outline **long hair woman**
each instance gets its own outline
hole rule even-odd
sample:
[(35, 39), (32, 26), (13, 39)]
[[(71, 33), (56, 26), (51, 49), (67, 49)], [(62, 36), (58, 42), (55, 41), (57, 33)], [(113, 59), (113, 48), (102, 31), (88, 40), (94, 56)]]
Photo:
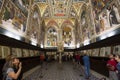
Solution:
[(21, 80), (19, 79), (18, 79), (20, 75), (22, 67), (22, 65), (20, 61), (19, 62), (19, 58), (18, 60), (15, 56), (11, 55), (8, 55), (6, 58), (6, 62), (3, 67), (2, 72), (3, 70), (3, 80)]

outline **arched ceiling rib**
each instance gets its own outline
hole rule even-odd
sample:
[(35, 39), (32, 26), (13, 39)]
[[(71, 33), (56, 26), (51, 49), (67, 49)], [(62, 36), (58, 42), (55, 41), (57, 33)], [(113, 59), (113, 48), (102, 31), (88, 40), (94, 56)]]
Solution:
[(47, 3), (37, 3), (37, 4), (39, 7), (41, 13), (41, 17), (43, 17), (44, 13), (46, 10), (48, 6)]
[(37, 1), (33, 3), (36, 4), (37, 4), (39, 8), (40, 14), (40, 15), (42, 18), (43, 21), (44, 19), (45, 25), (47, 28), (51, 25), (55, 26), (60, 28), (61, 26), (61, 28), (65, 25), (63, 24), (67, 25), (68, 24), (72, 26), (73, 27), (77, 26), (76, 24), (76, 20), (77, 20), (79, 19), (81, 14), (80, 15), (82, 7), (85, 3), (84, 0), (34, 0)]
[[(80, 7), (83, 6), (81, 5), (85, 3), (84, 0), (34, 0), (35, 2), (35, 4), (39, 5), (39, 8), (41, 12), (41, 17), (43, 17), (47, 9), (49, 10), (48, 13), (50, 15), (49, 18), (64, 18), (62, 19), (71, 18), (72, 17), (73, 19), (73, 16), (70, 15), (73, 10), (70, 10), (73, 8), (75, 12), (71, 14), (75, 15), (79, 16), (80, 12)], [(75, 19), (76, 16), (74, 16)]]
[(80, 9), (83, 4), (83, 2), (79, 3), (76, 3), (72, 5), (75, 10), (77, 14), (78, 17), (80, 13)]

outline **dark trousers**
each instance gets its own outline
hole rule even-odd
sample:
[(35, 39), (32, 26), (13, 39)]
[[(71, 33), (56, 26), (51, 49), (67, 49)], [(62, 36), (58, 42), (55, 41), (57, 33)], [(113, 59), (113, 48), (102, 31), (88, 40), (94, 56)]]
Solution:
[(120, 80), (120, 72), (118, 72), (118, 80)]

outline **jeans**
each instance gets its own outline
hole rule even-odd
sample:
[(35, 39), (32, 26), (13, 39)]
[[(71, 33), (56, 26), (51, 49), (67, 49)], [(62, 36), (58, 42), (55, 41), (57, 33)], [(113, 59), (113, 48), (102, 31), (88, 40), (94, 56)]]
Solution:
[(90, 75), (90, 66), (84, 66), (85, 68), (85, 76), (87, 79)]
[(109, 79), (112, 80), (118, 80), (117, 73), (114, 71), (109, 71)]

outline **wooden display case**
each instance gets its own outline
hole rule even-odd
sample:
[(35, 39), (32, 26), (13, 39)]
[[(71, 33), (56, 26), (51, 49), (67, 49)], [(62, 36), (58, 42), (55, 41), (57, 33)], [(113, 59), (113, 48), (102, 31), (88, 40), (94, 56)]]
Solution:
[(30, 55), (27, 49), (23, 49), (23, 57), (29, 57)]
[(2, 59), (2, 46), (0, 46), (0, 59)]
[(87, 54), (90, 56), (92, 56), (92, 50), (87, 50)]
[(92, 49), (91, 51), (91, 55), (94, 56), (99, 56), (100, 50), (99, 48), (95, 49)]
[(29, 51), (30, 55), (30, 56), (34, 56), (34, 51), (32, 50)]
[(12, 55), (13, 55), (17, 57), (17, 48), (12, 48)]
[(17, 57), (22, 57), (22, 50), (19, 48), (12, 48), (12, 55), (13, 55)]
[(113, 54), (120, 55), (120, 45), (117, 45), (113, 47)]
[(100, 48), (100, 57), (105, 57), (105, 47), (101, 47), (103, 48)]
[(17, 57), (22, 57), (22, 50), (19, 48), (17, 48)]
[(34, 56), (38, 56), (39, 52), (40, 51), (35, 50), (34, 52)]
[(6, 46), (2, 46), (2, 58), (4, 58), (8, 55), (10, 55), (10, 48)]
[(112, 53), (111, 51), (111, 47), (105, 47), (105, 57), (109, 57), (107, 56)]

